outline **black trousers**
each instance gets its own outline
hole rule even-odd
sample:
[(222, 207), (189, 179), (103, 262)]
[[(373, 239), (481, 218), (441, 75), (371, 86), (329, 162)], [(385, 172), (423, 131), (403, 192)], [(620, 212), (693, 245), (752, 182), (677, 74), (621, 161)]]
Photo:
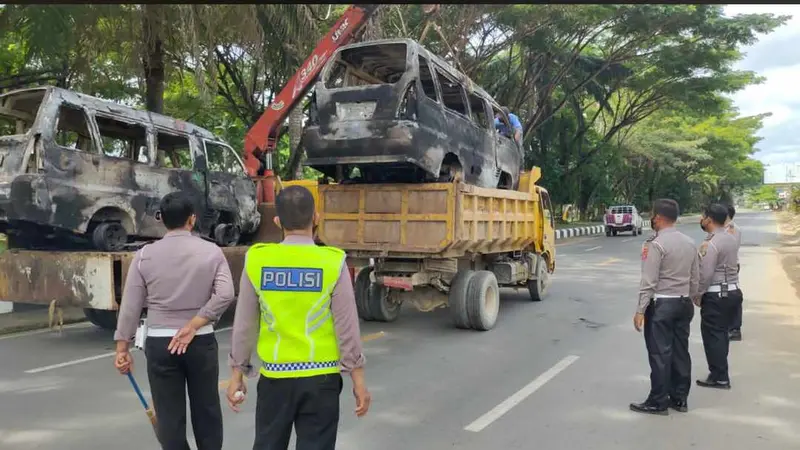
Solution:
[(147, 361), (147, 369), (158, 426), (158, 434), (163, 450), (189, 450), (186, 434), (186, 393), (188, 389), (192, 425), (198, 450), (218, 450), (222, 449), (223, 433), (222, 416), (219, 393), (219, 371), (218, 346), (214, 333), (194, 337), (184, 355), (170, 355), (167, 347), (172, 338), (164, 337), (148, 337), (145, 342), (145, 350)]
[(310, 377), (278, 379), (261, 376), (257, 386), (257, 396), (254, 450), (287, 450), (293, 425), (296, 433), (296, 450), (335, 450), (339, 417), (340, 397), (343, 385), (341, 374), (330, 374)]
[(737, 305), (741, 305), (742, 299), (741, 289), (728, 291), (728, 297), (721, 297), (719, 293), (706, 293), (702, 295), (701, 312), (701, 331), (704, 349), (710, 373), (711, 379), (717, 381), (729, 381), (728, 367), (729, 337), (729, 331), (736, 313)]
[(743, 301), (743, 295), (740, 295), (740, 300), (736, 303), (731, 323), (730, 331), (741, 331), (742, 323)]
[(651, 371), (650, 379), (651, 383), (651, 390), (648, 397), (648, 401), (665, 407), (671, 399), (678, 401), (687, 399), (691, 384), (691, 359), (688, 348), (691, 321), (694, 315), (694, 306), (688, 297), (681, 298), (655, 299), (649, 304), (645, 312), (645, 320), (644, 333)]

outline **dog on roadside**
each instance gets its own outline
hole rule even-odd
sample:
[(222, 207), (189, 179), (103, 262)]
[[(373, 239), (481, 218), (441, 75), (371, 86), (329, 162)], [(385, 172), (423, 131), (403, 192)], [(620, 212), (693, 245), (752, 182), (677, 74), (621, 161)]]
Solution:
[(61, 334), (63, 330), (64, 319), (63, 318), (63, 312), (62, 308), (58, 304), (58, 300), (54, 300), (50, 303), (48, 312), (49, 324), (49, 329), (53, 330), (57, 324), (59, 334)]

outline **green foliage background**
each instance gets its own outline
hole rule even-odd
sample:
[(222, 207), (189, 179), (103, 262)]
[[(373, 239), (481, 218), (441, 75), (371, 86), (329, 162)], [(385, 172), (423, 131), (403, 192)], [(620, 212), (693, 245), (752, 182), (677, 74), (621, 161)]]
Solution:
[[(423, 45), (447, 59), (516, 113), (523, 121), (526, 166), (542, 166), (543, 180), (557, 205), (576, 204), (582, 220), (597, 218), (604, 208), (615, 203), (634, 203), (646, 212), (654, 198), (669, 197), (679, 201), (685, 211), (696, 210), (711, 201), (731, 201), (734, 196), (761, 184), (763, 166), (751, 157), (757, 148), (764, 115), (741, 117), (726, 95), (763, 80), (751, 72), (734, 70), (732, 65), (742, 58), (741, 48), (784, 23), (789, 18), (760, 14), (725, 17), (721, 5), (640, 4), (562, 5), (444, 5), (433, 18), (442, 31), (428, 31)], [(0, 8), (0, 90), (49, 83), (163, 113), (207, 127), (239, 149), (246, 133), (318, 41), (346, 9), (347, 5), (97, 5), (5, 5)], [(420, 5), (383, 5), (371, 20), (361, 38), (408, 37), (419, 40), (427, 22)], [(274, 162), (282, 178), (311, 177), (314, 171), (298, 169), (302, 156), (301, 133), (308, 101), (291, 114)]]

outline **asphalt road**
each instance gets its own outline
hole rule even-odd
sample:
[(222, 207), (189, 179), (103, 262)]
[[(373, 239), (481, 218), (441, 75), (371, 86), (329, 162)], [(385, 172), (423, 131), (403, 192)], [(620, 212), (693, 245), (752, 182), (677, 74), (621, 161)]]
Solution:
[[(453, 329), (446, 309), (424, 314), (409, 309), (393, 324), (363, 323), (368, 382), (374, 401), (368, 417), (355, 419), (349, 381), (345, 382), (338, 448), (355, 450), (522, 449), (578, 449), (609, 450), (641, 448), (671, 450), (695, 448), (707, 450), (784, 449), (800, 447), (800, 349), (800, 303), (770, 247), (776, 243), (776, 224), (770, 214), (742, 214), (736, 219), (744, 233), (741, 261), (745, 299), (744, 342), (732, 343), (731, 360), (732, 391), (705, 390), (693, 385), (687, 414), (672, 412), (669, 417), (636, 415), (628, 410), (628, 403), (645, 399), (649, 372), (642, 336), (634, 331), (631, 320), (638, 286), (641, 243), (648, 235), (573, 239), (558, 246), (557, 270), (547, 300), (532, 304), (524, 291), (505, 291), (497, 328), (485, 333)], [(29, 449), (134, 450), (158, 448), (153, 433), (128, 382), (113, 370), (111, 334), (82, 324), (65, 330), (63, 335), (39, 332), (0, 338), (0, 449)], [(242, 413), (236, 414), (225, 408), (225, 449), (252, 448), (255, 399), (251, 394)], [(692, 328), (693, 379), (707, 375), (700, 337), (698, 310)], [(143, 354), (135, 353), (135, 375), (147, 391)], [(230, 348), (230, 331), (219, 331), (221, 365)], [(680, 227), (699, 242), (703, 235), (696, 222)], [(223, 364), (221, 378), (228, 376)]]

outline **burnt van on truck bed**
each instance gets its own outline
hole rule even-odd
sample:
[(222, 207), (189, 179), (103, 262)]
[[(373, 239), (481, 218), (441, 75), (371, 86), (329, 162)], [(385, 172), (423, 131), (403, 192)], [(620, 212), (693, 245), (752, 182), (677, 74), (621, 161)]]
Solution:
[(312, 101), (310, 122), (304, 132), (303, 141), (308, 157), (305, 164), (340, 182), (401, 182), (450, 181), (456, 178), (480, 187), (516, 189), (523, 160), (521, 145), (494, 130), (494, 116), (499, 113), (507, 125), (508, 119), (494, 99), (463, 74), (413, 40), (392, 39), (347, 45), (339, 49), (322, 70)]

